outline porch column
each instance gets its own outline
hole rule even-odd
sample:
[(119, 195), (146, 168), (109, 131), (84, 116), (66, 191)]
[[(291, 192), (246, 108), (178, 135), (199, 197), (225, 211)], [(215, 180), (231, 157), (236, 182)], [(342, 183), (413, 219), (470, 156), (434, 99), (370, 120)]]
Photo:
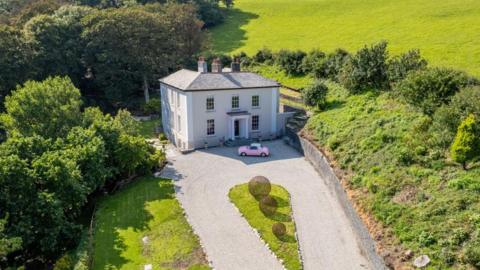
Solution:
[(244, 118), (245, 122), (244, 120), (245, 124), (245, 138), (248, 139), (249, 139), (249, 128), (248, 130), (249, 122), (249, 117), (246, 117)]

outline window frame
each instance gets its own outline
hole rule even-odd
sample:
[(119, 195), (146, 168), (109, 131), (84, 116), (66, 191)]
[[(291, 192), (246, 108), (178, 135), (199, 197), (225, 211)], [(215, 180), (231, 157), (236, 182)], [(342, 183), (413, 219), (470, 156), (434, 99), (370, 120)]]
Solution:
[[(215, 119), (207, 119), (207, 136), (215, 136)], [(210, 125), (211, 122), (211, 127)]]
[[(239, 95), (232, 95), (231, 102), (231, 106), (232, 110), (239, 110), (240, 108), (240, 99)], [(236, 102), (235, 102), (237, 106), (238, 107), (234, 107), (234, 99), (236, 99)]]
[[(207, 112), (211, 112), (215, 111), (215, 97), (213, 95), (209, 95), (208, 97), (207, 95), (206, 102), (206, 110)], [(212, 107), (213, 108), (209, 109), (209, 100), (213, 101), (212, 102)]]
[[(259, 131), (260, 118), (259, 115), (253, 115), (251, 119), (251, 127), (252, 131)], [(255, 120), (256, 118), (256, 122)], [(256, 125), (256, 129), (255, 127)]]
[[(253, 109), (254, 108), (260, 108), (260, 96), (258, 95), (252, 95), (251, 104)], [(254, 104), (255, 99), (256, 97), (256, 101), (257, 105)]]

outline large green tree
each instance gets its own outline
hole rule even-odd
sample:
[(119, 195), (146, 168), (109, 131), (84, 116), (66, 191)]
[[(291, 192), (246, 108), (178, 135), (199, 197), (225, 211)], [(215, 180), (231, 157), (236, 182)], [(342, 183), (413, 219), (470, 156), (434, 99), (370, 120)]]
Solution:
[(80, 92), (72, 83), (69, 78), (54, 77), (56, 78), (49, 78), (42, 82), (29, 81), (23, 86), (14, 91), (11, 96), (6, 97), (5, 103), (6, 113), (1, 115), (1, 119), (5, 128), (10, 135), (20, 134), (24, 136), (30, 136), (36, 134), (48, 138), (55, 138), (66, 135), (70, 129), (79, 123), (80, 107), (82, 103), (80, 97)]
[(31, 51), (25, 41), (23, 34), (15, 28), (0, 24), (0, 102), (2, 102), (5, 96), (9, 94), (11, 90), (13, 90), (17, 84), (21, 84), (26, 79), (29, 72), (30, 65)]

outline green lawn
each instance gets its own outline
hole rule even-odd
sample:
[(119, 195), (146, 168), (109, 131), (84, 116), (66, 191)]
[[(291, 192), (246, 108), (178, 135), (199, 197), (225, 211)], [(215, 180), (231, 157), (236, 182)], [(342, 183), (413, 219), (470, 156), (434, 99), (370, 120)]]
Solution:
[[(264, 241), (268, 243), (271, 249), (278, 257), (284, 261), (285, 267), (289, 270), (302, 269), (298, 252), (298, 244), (295, 237), (295, 226), (292, 217), (289, 194), (284, 188), (278, 185), (272, 185), (271, 195), (277, 200), (279, 207), (276, 214), (272, 217), (268, 218), (259, 210), (258, 201), (248, 192), (248, 184), (242, 184), (232, 188), (229, 193), (229, 197), (247, 220), (249, 224), (259, 232)], [(287, 235), (280, 240), (272, 232), (272, 225), (277, 222), (281, 222), (285, 224), (287, 228)]]
[[(197, 238), (192, 231), (184, 216), (183, 211), (175, 197), (173, 185), (171, 180), (148, 177), (139, 180), (113, 195), (106, 197), (99, 203), (97, 208), (94, 241), (95, 246), (94, 255), (94, 269), (123, 269), (127, 270), (134, 269), (143, 269), (144, 264), (152, 264), (154, 270), (165, 269), (181, 269), (198, 270), (209, 269), (205, 260), (205, 256)], [(149, 239), (148, 244), (144, 245), (141, 239), (147, 235)]]
[(140, 121), (139, 124), (140, 124), (139, 131), (140, 135), (147, 139), (154, 138), (155, 136), (155, 127), (159, 125), (160, 125), (161, 119), (151, 119), (153, 120), (144, 121)]
[(404, 0), (400, 1), (384, 0), (296, 0), (235, 0), (235, 8), (230, 13), (225, 23), (212, 30), (215, 51), (225, 53), (244, 51), (250, 54), (265, 46), (275, 50), (284, 48), (309, 50), (315, 47), (329, 52), (339, 47), (354, 51), (363, 45), (384, 40), (389, 41), (391, 53), (396, 54), (412, 48), (419, 48), (424, 56), (435, 66), (448, 66), (466, 70), (475, 75), (480, 75), (480, 0)]

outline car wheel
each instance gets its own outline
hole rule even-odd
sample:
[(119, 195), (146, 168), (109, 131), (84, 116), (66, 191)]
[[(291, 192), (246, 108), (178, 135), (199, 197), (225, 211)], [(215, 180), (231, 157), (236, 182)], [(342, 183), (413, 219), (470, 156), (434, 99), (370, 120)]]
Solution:
[(266, 157), (267, 155), (265, 153), (261, 153), (261, 157)]
[(246, 156), (246, 153), (243, 152), (239, 155), (243, 156)]

